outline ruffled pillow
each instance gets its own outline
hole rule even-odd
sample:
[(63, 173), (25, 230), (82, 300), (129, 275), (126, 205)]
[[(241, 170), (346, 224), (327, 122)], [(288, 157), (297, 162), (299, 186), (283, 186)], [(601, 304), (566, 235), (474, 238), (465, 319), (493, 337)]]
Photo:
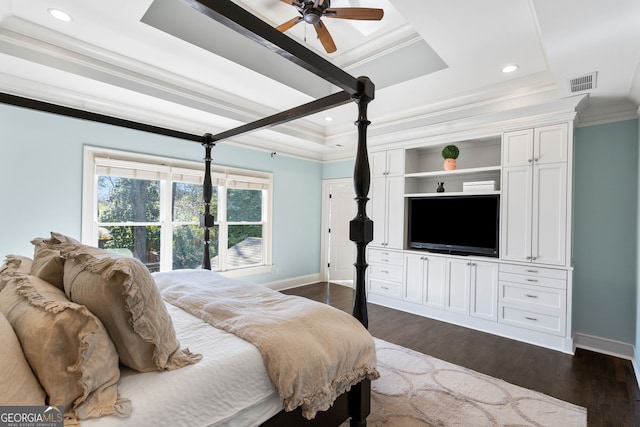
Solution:
[(47, 404), (64, 407), (65, 413), (73, 413), (80, 419), (107, 415), (128, 416), (131, 410), (130, 400), (118, 397), (117, 385), (120, 375), (117, 352), (106, 330), (100, 321), (83, 306), (69, 301), (61, 290), (35, 276), (15, 273), (9, 280), (0, 294), (0, 310), (6, 317), (20, 341), (26, 359), (48, 396)]
[(181, 349), (169, 314), (148, 269), (138, 259), (118, 256), (105, 250), (85, 245), (61, 245), (61, 255), (66, 258), (64, 266), (64, 288), (67, 296), (74, 302), (84, 305), (103, 322), (116, 347), (121, 363), (135, 370), (142, 372), (176, 369), (200, 361), (201, 355), (193, 354), (187, 349)]
[(36, 276), (58, 287), (59, 289), (64, 290), (63, 279), (64, 259), (61, 257), (58, 245), (65, 243), (77, 244), (81, 243), (75, 239), (57, 232), (51, 232), (51, 238), (47, 239), (43, 238), (34, 238), (31, 242), (34, 246), (34, 257), (31, 272), (31, 274)]
[(0, 341), (3, 347), (0, 353), (0, 385), (0, 405), (7, 406), (40, 406), (45, 404), (45, 393), (30, 367), (24, 355), (19, 341), (13, 329), (8, 321), (2, 313), (0, 313)]
[(13, 274), (17, 273), (28, 274), (32, 267), (32, 259), (30, 258), (18, 255), (7, 255), (4, 262), (0, 268), (0, 292), (4, 288), (6, 284)]

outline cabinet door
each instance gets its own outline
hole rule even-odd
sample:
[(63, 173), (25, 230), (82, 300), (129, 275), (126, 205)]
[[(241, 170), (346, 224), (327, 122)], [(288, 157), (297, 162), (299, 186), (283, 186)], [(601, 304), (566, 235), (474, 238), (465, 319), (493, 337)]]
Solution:
[(533, 154), (535, 164), (543, 164), (563, 162), (567, 162), (568, 158), (568, 125), (564, 123), (562, 124), (543, 127), (534, 129), (534, 147)]
[(499, 251), (501, 259), (531, 262), (531, 241), (532, 197), (533, 191), (532, 187), (533, 169), (528, 163), (526, 166), (506, 168), (502, 170), (502, 181), (501, 198), (502, 208), (500, 221), (501, 225), (501, 239)]
[(405, 280), (406, 286), (405, 299), (412, 302), (422, 303), (423, 284), (424, 274), (423, 265), (424, 267), (424, 257), (417, 254), (405, 254)]
[(503, 135), (502, 156), (502, 163), (503, 167), (522, 166), (531, 164), (533, 159), (533, 129), (527, 129), (520, 131), (508, 132)]
[(447, 276), (445, 309), (451, 311), (467, 315), (469, 314), (469, 301), (470, 281), (469, 262), (465, 260), (453, 259), (447, 259)]
[(387, 151), (382, 151), (380, 152), (375, 152), (371, 154), (370, 168), (372, 177), (379, 177), (386, 176), (387, 172)]
[(424, 276), (425, 280), (424, 293), (424, 304), (430, 306), (438, 308), (444, 308), (445, 304), (446, 270), (447, 262), (446, 258), (425, 256), (424, 259)]
[(373, 222), (373, 239), (370, 244), (373, 246), (384, 246), (387, 240), (386, 231), (387, 212), (386, 195), (386, 177), (383, 177), (377, 178), (372, 178), (371, 183), (370, 200), (368, 204), (370, 210), (369, 215)]
[(532, 233), (532, 260), (537, 263), (556, 265), (565, 265), (566, 259), (567, 195), (567, 165), (563, 163), (536, 165), (533, 170), (533, 210)]
[(498, 309), (498, 264), (487, 262), (476, 262), (474, 261), (470, 267), (471, 279), (471, 300), (470, 315), (476, 317), (483, 318), (488, 320), (497, 321)]
[(404, 149), (396, 149), (387, 151), (387, 174), (391, 176), (400, 176), (404, 175)]
[(390, 248), (403, 249), (404, 223), (404, 177), (400, 176), (387, 177), (387, 190), (386, 197), (387, 209), (386, 230), (387, 228), (386, 246)]

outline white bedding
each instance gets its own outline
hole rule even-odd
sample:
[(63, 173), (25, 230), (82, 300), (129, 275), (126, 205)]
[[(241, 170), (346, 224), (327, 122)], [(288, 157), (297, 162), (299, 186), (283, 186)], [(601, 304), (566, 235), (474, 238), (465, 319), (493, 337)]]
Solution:
[(123, 368), (119, 384), (120, 395), (131, 400), (133, 409), (130, 418), (106, 417), (81, 421), (81, 427), (105, 427), (118, 426), (145, 427), (170, 426), (174, 427), (235, 426), (257, 426), (282, 410), (282, 401), (269, 378), (260, 354), (255, 346), (231, 334), (215, 328), (186, 312), (167, 303), (168, 310), (173, 319), (176, 332), (183, 347), (188, 347), (192, 352), (202, 354), (204, 358), (200, 362), (174, 371), (139, 373)]

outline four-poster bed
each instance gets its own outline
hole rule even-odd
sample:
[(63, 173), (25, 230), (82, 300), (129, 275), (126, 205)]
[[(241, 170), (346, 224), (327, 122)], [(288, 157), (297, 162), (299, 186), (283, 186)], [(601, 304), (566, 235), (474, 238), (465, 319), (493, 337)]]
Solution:
[[(339, 87), (342, 91), (257, 121), (215, 135), (207, 134), (200, 136), (74, 109), (6, 94), (0, 95), (0, 101), (5, 103), (171, 136), (201, 143), (205, 150), (204, 213), (200, 219), (204, 234), (203, 268), (210, 270), (210, 231), (214, 225), (214, 218), (210, 211), (212, 192), (211, 174), (212, 150), (217, 143), (253, 131), (283, 123), (354, 101), (359, 109), (356, 124), (358, 128), (358, 139), (353, 180), (357, 207), (357, 215), (350, 223), (350, 238), (356, 245), (357, 255), (354, 265), (356, 269), (355, 294), (352, 314), (364, 327), (368, 327), (365, 285), (366, 247), (373, 237), (373, 224), (366, 214), (366, 205), (370, 182), (367, 148), (367, 128), (370, 123), (367, 118), (367, 106), (374, 97), (374, 85), (367, 77), (354, 78), (326, 60), (310, 51), (228, 0), (180, 0), (186, 5), (252, 39), (258, 43)], [(300, 409), (279, 412), (261, 425), (265, 427), (286, 426), (323, 426), (338, 425), (349, 418), (351, 427), (366, 425), (366, 418), (370, 411), (370, 380), (365, 378), (335, 400), (332, 407), (324, 412), (319, 412), (312, 421), (302, 417)]]

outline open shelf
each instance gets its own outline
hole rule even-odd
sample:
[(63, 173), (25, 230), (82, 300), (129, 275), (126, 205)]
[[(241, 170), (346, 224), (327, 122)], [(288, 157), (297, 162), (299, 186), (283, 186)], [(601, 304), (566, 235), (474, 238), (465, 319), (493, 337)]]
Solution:
[[(464, 182), (493, 181), (496, 188), (495, 192), (499, 194), (499, 188), (501, 177), (501, 136), (463, 141), (453, 142), (460, 150), (460, 154), (456, 162), (458, 167), (453, 170), (444, 170), (444, 160), (441, 154), (442, 149), (445, 144), (434, 146), (405, 149), (405, 180), (404, 191), (406, 196), (423, 195), (430, 197), (458, 194), (474, 194), (470, 192), (463, 192), (463, 186)], [(444, 182), (445, 193), (436, 193), (439, 182)], [(485, 194), (490, 193), (486, 191), (477, 194)]]
[(448, 196), (471, 195), (479, 195), (496, 194), (500, 194), (499, 189), (494, 191), (471, 192), (455, 191), (449, 192), (445, 192), (437, 193), (439, 192), (421, 193), (405, 193), (404, 198), (422, 197), (439, 197)]

